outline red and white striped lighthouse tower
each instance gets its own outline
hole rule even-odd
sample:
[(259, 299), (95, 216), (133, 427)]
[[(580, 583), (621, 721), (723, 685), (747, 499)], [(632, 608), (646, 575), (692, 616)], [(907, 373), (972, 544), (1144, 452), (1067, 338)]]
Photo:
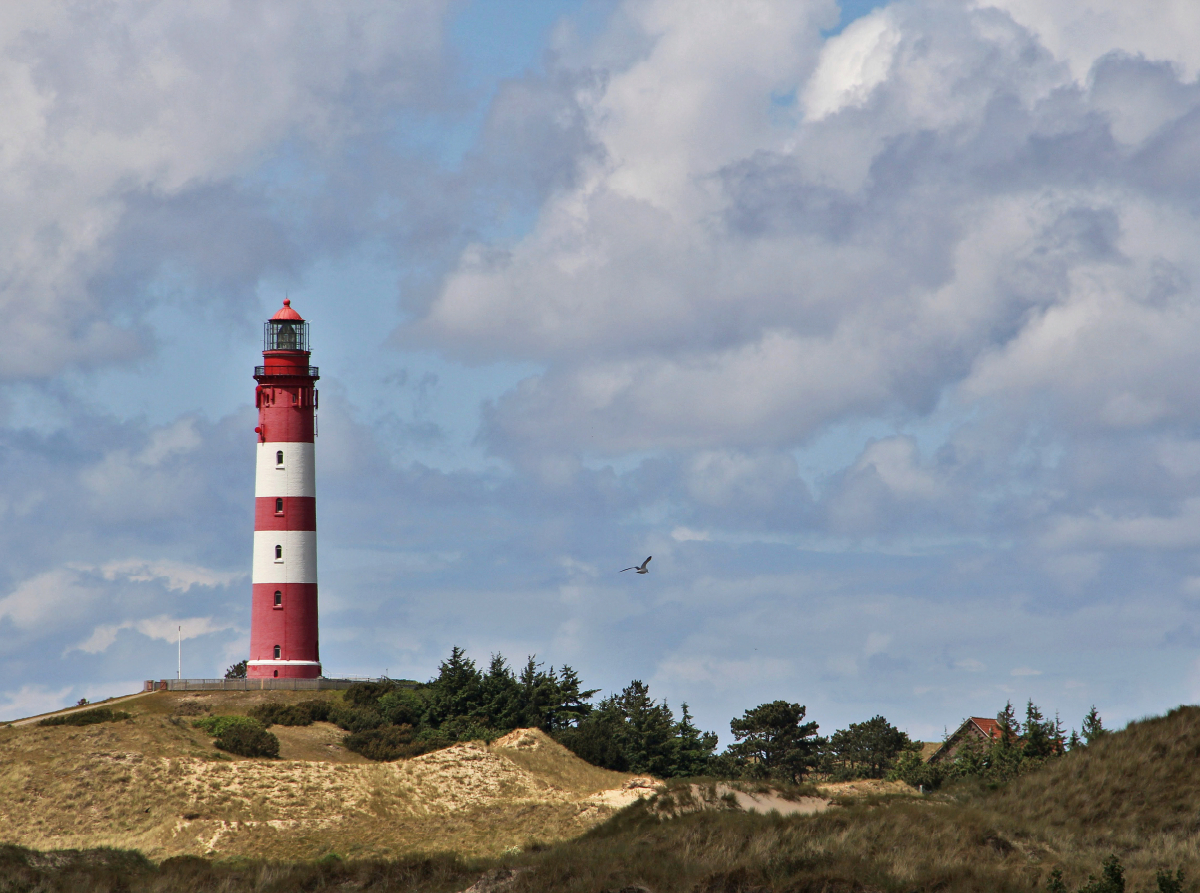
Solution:
[(308, 325), (285, 299), (283, 307), (264, 325), (264, 365), (255, 368), (256, 402), (259, 412), (255, 501), (256, 505), (253, 556), (251, 638), (248, 677), (313, 678), (320, 676), (318, 632), (314, 443), (318, 369), (310, 364)]

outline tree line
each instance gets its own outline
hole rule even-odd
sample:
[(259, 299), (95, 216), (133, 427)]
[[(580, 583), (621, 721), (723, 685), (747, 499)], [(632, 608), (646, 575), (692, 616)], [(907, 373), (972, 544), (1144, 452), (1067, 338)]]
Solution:
[(892, 778), (931, 788), (958, 777), (977, 776), (999, 782), (1075, 747), (1084, 746), (1104, 732), (1094, 707), (1083, 723), (1083, 739), (1073, 731), (1067, 739), (1057, 717), (1048, 721), (1030, 700), (1024, 723), (1019, 722), (1010, 702), (998, 716), (1001, 733), (992, 743), (968, 742), (943, 765), (923, 762), (920, 744), (879, 715), (823, 737), (802, 704), (778, 700), (752, 707), (729, 722), (733, 742), (719, 754), (717, 734), (697, 728), (686, 702), (675, 712), (665, 700), (656, 700), (640, 679), (592, 704), (599, 689), (587, 689), (572, 666), (546, 667), (531, 655), (517, 671), (498, 653), (483, 670), (457, 646), (427, 683), (395, 679), (355, 684), (345, 691), (343, 702), (312, 701), (301, 705), (261, 705), (253, 714), (263, 724), (295, 725), (328, 720), (347, 730), (346, 747), (371, 759), (384, 761), (411, 757), (461, 741), (494, 739), (518, 728), (539, 728), (586, 761), (604, 768), (665, 778), (701, 776), (770, 780), (797, 783), (814, 775), (833, 781)]

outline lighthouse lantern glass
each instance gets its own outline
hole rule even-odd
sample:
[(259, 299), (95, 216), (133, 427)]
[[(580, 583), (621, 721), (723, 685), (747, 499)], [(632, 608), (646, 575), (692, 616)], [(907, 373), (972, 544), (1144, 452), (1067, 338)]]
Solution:
[(287, 320), (271, 320), (266, 322), (264, 330), (264, 350), (310, 351), (308, 326), (308, 322)]

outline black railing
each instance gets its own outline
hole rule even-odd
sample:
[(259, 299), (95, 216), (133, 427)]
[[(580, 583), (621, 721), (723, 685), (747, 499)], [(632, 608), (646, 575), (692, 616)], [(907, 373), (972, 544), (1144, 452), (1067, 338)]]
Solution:
[[(319, 367), (315, 366), (307, 366), (307, 376), (314, 379), (319, 378)], [(266, 366), (259, 365), (255, 367), (254, 378), (262, 377), (267, 375)], [(288, 372), (275, 372), (270, 374), (289, 375), (294, 373)]]

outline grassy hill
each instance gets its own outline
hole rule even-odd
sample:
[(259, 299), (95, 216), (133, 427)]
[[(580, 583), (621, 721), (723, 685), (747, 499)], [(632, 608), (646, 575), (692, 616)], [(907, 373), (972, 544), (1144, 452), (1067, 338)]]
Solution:
[[(158, 868), (135, 854), (106, 852), (45, 855), (0, 848), (0, 893), (18, 889), (257, 891), (306, 889), (463, 890), (486, 868), (518, 870), (496, 893), (592, 893), (603, 890), (678, 891), (1028, 891), (1045, 889), (1052, 869), (1062, 869), (1068, 890), (1078, 890), (1112, 853), (1121, 858), (1130, 892), (1156, 889), (1156, 870), (1182, 868), (1191, 891), (1200, 877), (1200, 708), (1186, 707), (1134, 724), (994, 791), (965, 787), (924, 798), (886, 785), (839, 798), (837, 806), (813, 815), (760, 815), (725, 809), (690, 812), (669, 807), (695, 794), (696, 783), (675, 782), (665, 794), (615, 813), (602, 788), (619, 789), (626, 779), (582, 763), (537, 732), (519, 731), (490, 746), (462, 745), (399, 764), (358, 764), (315, 730), (276, 762), (215, 757), (205, 736), (171, 721), (171, 701), (154, 699), (130, 723), (84, 729), (0, 730), (0, 829), (19, 828), (22, 844), (43, 848), (108, 844), (158, 854), (185, 852), (268, 857), (274, 861), (168, 861)], [(278, 862), (333, 851), (345, 856), (411, 854), (387, 861)], [(412, 852), (451, 848), (460, 856), (416, 857)], [(5, 888), (5, 862), (20, 885)], [(323, 759), (295, 759), (303, 747)], [(58, 884), (71, 871), (78, 884)]]
[[(281, 741), (280, 760), (243, 759), (213, 749), (212, 736), (192, 726), (197, 715), (242, 714), (261, 702), (287, 703), (311, 699), (313, 692), (159, 692), (120, 705), (133, 716), (125, 721), (82, 726), (0, 728), (0, 841), (38, 849), (109, 847), (135, 849), (155, 859), (178, 855), (257, 856), (284, 859), (314, 858), (330, 853), (363, 857), (391, 857), (415, 851), (451, 850), (469, 855), (496, 855), (534, 840), (553, 841), (578, 834), (609, 817), (635, 795), (601, 793), (621, 789), (631, 777), (589, 766), (538, 731), (500, 741), (494, 747), (467, 743), (400, 763), (372, 763), (340, 746), (344, 732), (324, 722), (304, 727), (271, 727)], [(339, 692), (320, 692), (321, 697), (340, 698)]]
[(1200, 884), (1200, 707), (1179, 707), (1167, 715), (1138, 722), (993, 791), (968, 786), (931, 797), (894, 796), (854, 801), (815, 816), (782, 818), (726, 812), (685, 815), (669, 823), (656, 820), (654, 803), (639, 804), (602, 826), (538, 858), (536, 872), (511, 888), (513, 893), (554, 890), (568, 893), (642, 886), (656, 892), (699, 890), (1027, 891), (1045, 888), (1052, 870), (1062, 870), (1068, 890), (1079, 890), (1112, 854), (1124, 865), (1128, 891), (1154, 891), (1157, 871), (1182, 869), (1190, 891)]

